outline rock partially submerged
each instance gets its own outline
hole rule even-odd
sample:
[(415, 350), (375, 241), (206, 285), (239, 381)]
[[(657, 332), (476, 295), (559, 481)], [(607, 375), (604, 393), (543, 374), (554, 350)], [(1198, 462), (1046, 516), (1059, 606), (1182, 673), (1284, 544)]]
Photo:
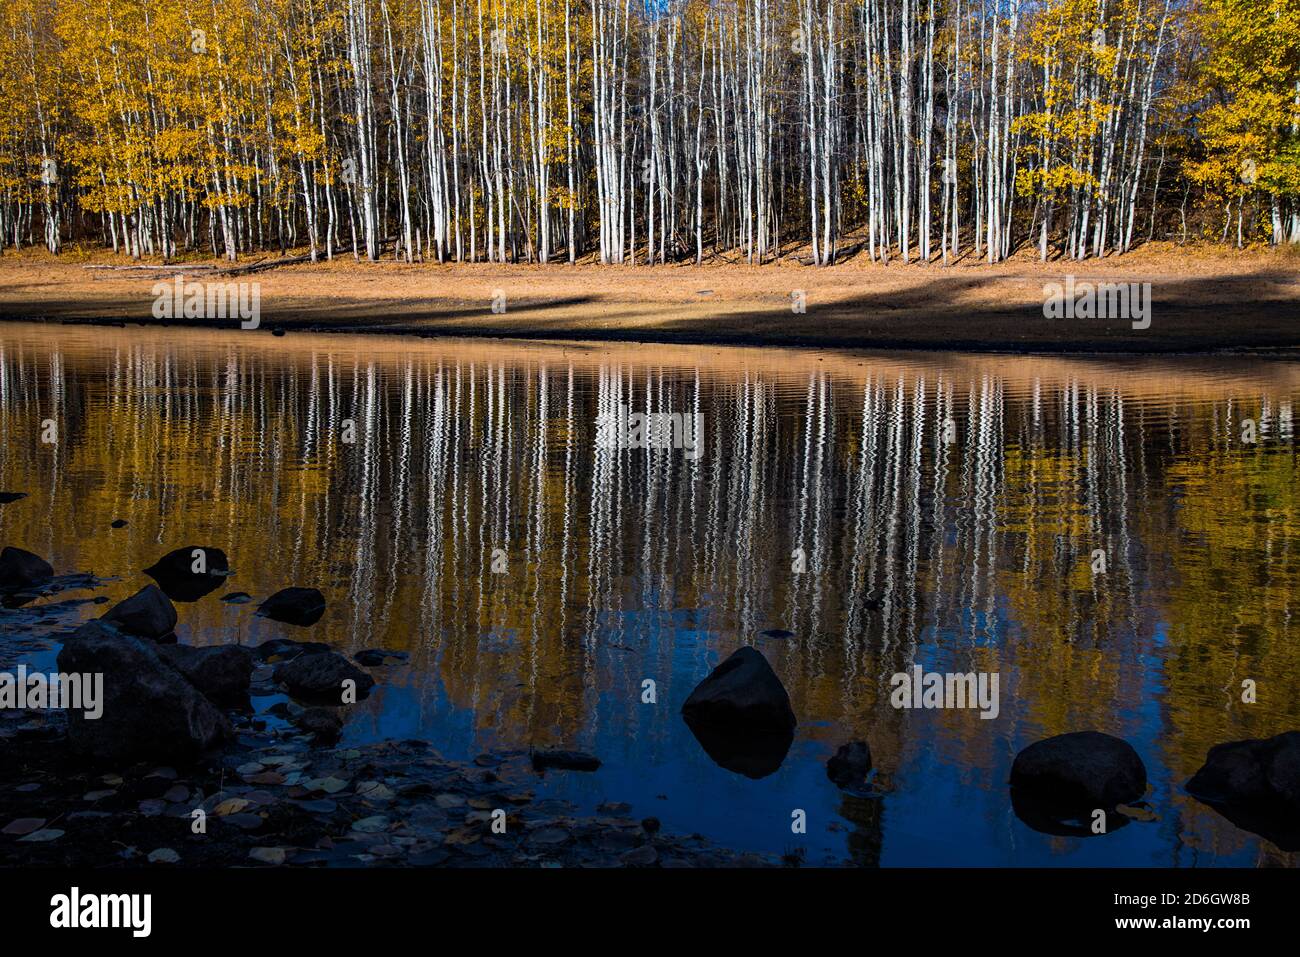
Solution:
[(230, 737), (230, 726), (226, 718), (203, 694), (164, 659), (155, 643), (122, 633), (98, 620), (86, 623), (65, 643), (56, 660), (61, 673), (103, 674), (101, 716), (89, 720), (82, 710), (68, 709), (68, 738), (72, 749), (94, 760), (108, 762), (142, 759), (184, 762), (193, 760)]
[(1210, 749), (1203, 766), (1186, 784), (1186, 792), (1214, 809), (1238, 826), (1265, 837), (1287, 852), (1300, 850), (1300, 731), (1290, 731), (1265, 739), (1249, 739), (1222, 744)]
[(178, 618), (174, 605), (158, 586), (150, 584), (116, 605), (103, 616), (102, 620), (113, 625), (125, 633), (157, 641), (175, 641), (174, 631)]
[(773, 731), (792, 731), (797, 723), (787, 692), (761, 652), (751, 647), (741, 647), (719, 665), (695, 688), (682, 707), (682, 713), (689, 721), (731, 725), (739, 727)]
[(215, 701), (229, 703), (241, 701), (247, 697), (253, 666), (253, 655), (249, 649), (236, 645), (197, 647), (186, 645), (169, 645), (160, 647), (163, 658), (175, 668), (202, 693)]
[(356, 696), (358, 700), (366, 696), (375, 683), (374, 679), (341, 654), (331, 651), (303, 654), (276, 667), (273, 680), (285, 686), (290, 695), (301, 700), (339, 705), (343, 701), (344, 682), (351, 681), (355, 683)]
[(35, 587), (49, 583), (54, 577), (53, 567), (38, 555), (17, 547), (7, 546), (0, 553), (0, 589), (13, 590)]
[(682, 707), (682, 713), (690, 729), (706, 752), (721, 767), (754, 779), (770, 775), (780, 767), (793, 741), (793, 732), (797, 722), (784, 687), (760, 652), (750, 647), (742, 647), (714, 669), (694, 690)]
[(322, 642), (303, 642), (277, 636), (251, 649), (257, 658), (270, 663), (281, 660), (289, 660), (305, 654), (317, 654), (331, 651), (330, 645)]
[(853, 741), (840, 747), (827, 762), (827, 776), (837, 787), (847, 790), (865, 790), (868, 786), (868, 780), (873, 764), (869, 745), (863, 741)]
[(145, 569), (145, 573), (154, 579), (172, 601), (195, 601), (218, 588), (230, 574), (227, 557), (222, 549), (206, 546), (190, 545), (173, 550), (162, 557), (153, 565)]
[(397, 662), (406, 661), (409, 657), (407, 653), (390, 651), (383, 649), (364, 649), (352, 655), (356, 662), (366, 667), (382, 666), (391, 661)]
[(325, 598), (319, 590), (314, 588), (292, 587), (280, 590), (269, 597), (259, 605), (257, 614), (278, 621), (304, 627), (314, 624), (322, 617), (326, 607)]
[(331, 744), (337, 740), (341, 733), (343, 725), (343, 716), (339, 708), (318, 706), (303, 709), (292, 716), (290, 720), (296, 727), (313, 735), (318, 744)]
[(1107, 830), (1114, 830), (1128, 821), (1127, 816), (1111, 814), (1120, 805), (1128, 805), (1142, 800), (1147, 788), (1146, 768), (1131, 745), (1119, 738), (1095, 731), (1085, 731), (1059, 735), (1036, 742), (1022, 750), (1013, 761), (1010, 777), (1014, 810), (1028, 825), (1046, 833), (1087, 835), (1093, 833), (1086, 823), (1097, 809), (1107, 813), (1110, 823)]
[(532, 752), (531, 757), (533, 769), (537, 771), (552, 769), (572, 770), (589, 772), (597, 770), (601, 765), (601, 761), (593, 755), (584, 752), (564, 750), (542, 750)]

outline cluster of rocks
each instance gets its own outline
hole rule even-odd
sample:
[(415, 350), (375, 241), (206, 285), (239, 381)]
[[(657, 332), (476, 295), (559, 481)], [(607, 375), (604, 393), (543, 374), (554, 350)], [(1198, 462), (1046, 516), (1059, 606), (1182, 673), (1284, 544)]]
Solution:
[[(365, 669), (404, 659), (401, 653), (369, 648), (349, 659), (323, 643), (275, 638), (256, 647), (177, 645), (175, 600), (192, 601), (215, 590), (231, 574), (225, 554), (218, 548), (189, 546), (168, 553), (146, 571), (155, 581), (71, 633), (57, 656), (60, 672), (104, 675), (103, 716), (93, 720), (73, 709), (55, 723), (38, 719), (23, 728), (34, 742), (53, 736), (67, 746), (46, 759), (67, 767), (43, 767), (40, 757), (27, 758), (32, 773), (74, 782), (85, 776), (78, 768), (138, 765), (139, 786), (112, 805), (131, 800), (144, 818), (209, 811), (231, 835), (276, 831), (283, 842), (257, 845), (263, 863), (325, 863), (342, 860), (442, 863), (457, 860), (608, 862), (611, 851), (628, 864), (724, 862), (729, 856), (696, 839), (675, 843), (647, 823), (625, 820), (617, 814), (582, 822), (508, 784), (499, 769), (526, 762), (533, 774), (554, 770), (595, 771), (601, 762), (587, 753), (560, 750), (484, 756), (474, 769), (444, 761), (418, 742), (354, 749), (340, 756), (305, 749), (332, 745), (341, 734), (344, 704), (366, 697), (376, 682)], [(1016, 756), (1010, 774), (1012, 809), (1026, 824), (1044, 833), (1087, 837), (1148, 818), (1146, 766), (1130, 744), (1107, 734), (1081, 730), (1032, 743)], [(786, 689), (759, 650), (741, 646), (700, 682), (681, 707), (684, 720), (711, 759), (728, 770), (757, 780), (778, 770), (790, 749), (797, 723)], [(1239, 826), (1262, 835), (1287, 851), (1300, 849), (1300, 731), (1215, 746), (1185, 790)], [(20, 548), (0, 550), (0, 594), (11, 607), (46, 593), (56, 577), (50, 563)], [(327, 606), (317, 589), (293, 587), (268, 596), (256, 609), (263, 616), (304, 628), (318, 622)], [(873, 761), (867, 741), (850, 741), (827, 761), (827, 778), (850, 793), (872, 794)], [(290, 749), (252, 713), (248, 696), (280, 688), (292, 699), (270, 709), (292, 726)], [(140, 770), (158, 762), (207, 767), (184, 785), (170, 784), (162, 798), (144, 793), (175, 776)], [(68, 819), (91, 820), (120, 788), (91, 788), (94, 808), (68, 812)], [(505, 834), (487, 828), (491, 813), (508, 807)], [(229, 853), (207, 841), (196, 860)], [(34, 780), (5, 791), (31, 794), (42, 785)], [(12, 835), (31, 826), (31, 816), (5, 829)], [(127, 772), (109, 771), (101, 780), (127, 781)], [(1107, 815), (1104, 829), (1094, 827), (1098, 809)], [(32, 826), (23, 841), (51, 828)], [(243, 784), (226, 784), (231, 767)]]
[[(59, 671), (104, 675), (101, 716), (92, 720), (82, 711), (0, 711), (0, 753), (8, 769), (0, 796), (0, 859), (13, 864), (206, 866), (257, 865), (334, 866), (760, 866), (773, 860), (719, 849), (700, 836), (666, 835), (655, 818), (634, 819), (627, 804), (607, 803), (583, 816), (571, 802), (536, 797), (529, 785), (548, 771), (596, 771), (601, 761), (583, 752), (558, 750), (486, 753), (470, 764), (445, 760), (422, 741), (388, 742), (344, 749), (334, 747), (344, 724), (345, 688), (360, 701), (376, 683), (365, 669), (405, 660), (404, 653), (369, 648), (350, 659), (323, 643), (276, 637), (254, 647), (235, 645), (197, 647), (177, 643), (175, 601), (192, 601), (215, 590), (230, 574), (221, 550), (189, 545), (169, 553), (147, 570), (155, 581), (67, 635), (57, 656)], [(24, 601), (39, 596), (55, 577), (48, 563), (20, 549), (6, 549), (0, 559), (0, 592), (24, 590)], [(315, 588), (289, 588), (262, 601), (257, 614), (306, 628), (322, 618), (326, 600)], [(288, 695), (260, 717), (250, 705), (250, 697), (280, 691)]]
[[(68, 715), (68, 739), (74, 752), (99, 761), (147, 760), (192, 761), (229, 741), (233, 735), (227, 709), (246, 708), (255, 670), (293, 697), (318, 707), (301, 713), (315, 735), (325, 740), (336, 736), (343, 723), (341, 714), (322, 714), (320, 707), (338, 708), (366, 697), (376, 682), (369, 673), (323, 643), (278, 638), (254, 648), (237, 645), (198, 647), (176, 644), (177, 613), (173, 600), (194, 601), (216, 589), (231, 572), (223, 550), (205, 546), (187, 546), (171, 551), (145, 571), (156, 580), (107, 611), (101, 618), (86, 622), (66, 640), (57, 658), (60, 672), (104, 675), (103, 715), (92, 719), (75, 710)], [(325, 611), (325, 599), (317, 589), (294, 587), (273, 594), (258, 607), (259, 615), (303, 626), (317, 622)], [(258, 665), (277, 663), (269, 672)]]
[(125, 763), (92, 769), (59, 744), (64, 738), (56, 712), (16, 736), (26, 747), (7, 740), (5, 751), (10, 769), (0, 793), (0, 863), (16, 865), (291, 866), (596, 867), (767, 866), (774, 860), (718, 848), (700, 836), (664, 833), (656, 819), (632, 817), (629, 805), (609, 802), (584, 815), (570, 802), (536, 796), (531, 756), (519, 751), (487, 753), (468, 763), (445, 760), (424, 741), (385, 742), (353, 748), (323, 749), (301, 733), (260, 731), (246, 717), (236, 716), (236, 739), (222, 755), (192, 764)]
[[(1133, 747), (1121, 739), (1094, 730), (1060, 734), (1031, 744), (1016, 754), (1009, 777), (1013, 811), (1030, 827), (1047, 834), (1085, 837), (1117, 830), (1135, 820), (1152, 820), (1154, 815), (1145, 803), (1148, 786), (1146, 767)], [(683, 716), (706, 752), (719, 766), (754, 779), (771, 774), (780, 766), (790, 746), (796, 721), (786, 690), (760, 651), (743, 646), (717, 666), (694, 690), (682, 707)], [(1300, 732), (1288, 732), (1266, 740), (1235, 741), (1212, 748), (1204, 765), (1186, 785), (1186, 791), (1239, 826), (1264, 836), (1286, 851), (1300, 850)], [(827, 777), (844, 791), (864, 795), (872, 792), (872, 755), (867, 741), (852, 741), (842, 745), (827, 762)], [(1106, 815), (1098, 828), (1097, 811)]]

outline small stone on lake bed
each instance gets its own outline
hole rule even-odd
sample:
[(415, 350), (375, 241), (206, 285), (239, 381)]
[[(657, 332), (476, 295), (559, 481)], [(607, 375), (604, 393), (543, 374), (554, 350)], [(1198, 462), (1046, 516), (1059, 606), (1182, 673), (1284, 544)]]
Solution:
[(65, 833), (63, 830), (50, 828), (51, 829), (40, 829), (19, 838), (19, 841), (26, 842), (47, 842), (55, 840), (62, 837)]
[(388, 829), (389, 821), (387, 817), (380, 815), (376, 815), (353, 822), (352, 829), (362, 833), (377, 833)]
[(357, 785), (356, 794), (361, 797), (373, 800), (391, 800), (394, 796), (393, 791), (380, 781), (367, 781)]
[(332, 814), (337, 808), (337, 802), (327, 799), (301, 801), (299, 806), (312, 813), (321, 814)]
[(180, 857), (178, 853), (172, 849), (168, 848), (158, 848), (150, 853), (147, 858), (150, 863), (164, 863), (173, 864), (180, 862)]
[(435, 800), (438, 807), (446, 809), (460, 807), (465, 805), (466, 801), (464, 797), (460, 795), (449, 793), (436, 795)]
[(532, 832), (528, 838), (529, 843), (550, 846), (566, 843), (570, 838), (570, 833), (562, 828), (552, 827), (544, 827)]
[(649, 866), (657, 862), (658, 854), (654, 846), (647, 844), (629, 851), (620, 856), (620, 861), (626, 866)]
[(117, 793), (116, 790), (108, 789), (103, 790), (97, 790), (89, 792), (84, 795), (83, 799), (90, 802), (95, 802), (113, 796)]
[(233, 813), (225, 817), (224, 820), (246, 831), (256, 830), (262, 826), (264, 822), (263, 818), (258, 815), (250, 813)]
[(271, 865), (280, 865), (285, 863), (287, 853), (285, 848), (275, 847), (258, 847), (250, 850), (249, 857), (254, 860)]
[(176, 803), (188, 800), (190, 794), (190, 790), (187, 786), (178, 784), (168, 789), (163, 795), (163, 800), (172, 803)]
[(244, 776), (245, 781), (251, 784), (264, 785), (277, 785), (284, 784), (286, 780), (285, 776), (275, 771), (264, 771), (262, 772)]
[(44, 826), (47, 820), (36, 818), (19, 818), (12, 821), (2, 829), (0, 833), (13, 836), (22, 836), (35, 832)]

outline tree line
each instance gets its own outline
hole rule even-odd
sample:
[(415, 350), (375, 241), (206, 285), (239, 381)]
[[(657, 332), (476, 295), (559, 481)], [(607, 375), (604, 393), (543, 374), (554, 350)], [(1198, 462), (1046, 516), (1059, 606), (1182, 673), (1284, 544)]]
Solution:
[(7, 0), (0, 17), (0, 247), (95, 242), (132, 257), (298, 251), (313, 260), (341, 255), (419, 261), (660, 263), (719, 260), (758, 263), (791, 254), (818, 265), (864, 253), (873, 260), (1000, 261), (1020, 249), (1077, 259), (1125, 252), (1147, 239), (1300, 243), (1300, 5), (1291, 0), (504, 0)]

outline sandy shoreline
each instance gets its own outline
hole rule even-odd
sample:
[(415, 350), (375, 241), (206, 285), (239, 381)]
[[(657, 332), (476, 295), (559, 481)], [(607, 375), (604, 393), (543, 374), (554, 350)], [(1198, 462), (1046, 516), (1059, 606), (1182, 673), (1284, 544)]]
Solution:
[[(1040, 263), (1026, 256), (995, 266), (967, 262), (952, 266), (894, 263), (888, 266), (855, 260), (825, 269), (785, 263), (763, 265), (647, 266), (358, 263), (349, 258), (227, 274), (211, 259), (183, 265), (137, 264), (101, 254), (51, 257), (38, 250), (0, 256), (0, 320), (235, 327), (237, 319), (155, 319), (155, 286), (180, 274), (189, 282), (257, 283), (261, 329), (494, 338), (1036, 353), (1292, 352), (1300, 348), (1300, 261), (1285, 252), (1148, 249), (1102, 261)], [(1150, 283), (1150, 327), (1132, 317), (1053, 319), (1044, 317), (1045, 286), (1074, 283)]]

